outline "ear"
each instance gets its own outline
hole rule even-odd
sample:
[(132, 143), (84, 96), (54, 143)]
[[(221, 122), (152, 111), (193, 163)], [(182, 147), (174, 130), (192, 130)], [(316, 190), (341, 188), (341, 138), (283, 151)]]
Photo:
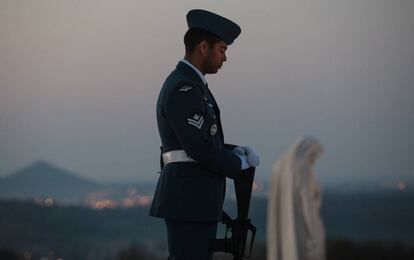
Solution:
[(200, 42), (199, 45), (199, 49), (202, 54), (206, 53), (209, 47), (208, 43), (206, 43), (208, 42), (204, 40)]

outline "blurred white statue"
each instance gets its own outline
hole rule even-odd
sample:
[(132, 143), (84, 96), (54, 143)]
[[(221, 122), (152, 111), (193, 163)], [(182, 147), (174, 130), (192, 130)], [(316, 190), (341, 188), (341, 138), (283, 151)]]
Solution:
[(320, 216), (321, 200), (321, 192), (319, 187), (316, 182), (313, 169), (314, 164), (323, 151), (322, 145), (314, 138), (310, 137), (306, 137), (299, 140), (278, 160), (274, 166), (270, 181), (267, 218), (267, 260), (325, 260), (325, 233), (323, 224)]

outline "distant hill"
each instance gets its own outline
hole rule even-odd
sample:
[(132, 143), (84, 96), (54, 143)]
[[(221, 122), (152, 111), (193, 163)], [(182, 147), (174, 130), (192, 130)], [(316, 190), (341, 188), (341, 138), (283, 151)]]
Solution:
[(28, 166), (16, 171), (5, 177), (0, 179), (0, 198), (8, 198), (29, 199), (39, 197), (52, 197), (57, 200), (64, 201), (78, 201), (91, 191), (98, 189), (100, 185), (91, 180), (79, 176), (73, 173), (53, 165), (43, 160), (39, 160)]
[[(39, 160), (12, 173), (5, 177), (0, 177), (0, 199), (16, 199), (33, 201), (34, 200), (41, 204), (51, 202), (52, 204), (56, 202), (60, 204), (85, 205), (95, 208), (101, 208), (132, 207), (138, 205), (146, 205), (150, 203), (155, 190), (156, 182), (140, 182), (110, 183), (105, 183), (91, 180), (52, 164), (44, 160)], [(389, 180), (355, 180), (322, 186), (324, 194), (329, 193), (346, 194), (350, 195), (362, 193), (382, 194), (385, 192), (395, 192), (405, 194), (414, 192), (414, 182), (409, 179), (399, 179), (390, 175)], [(257, 179), (254, 184), (252, 196), (255, 198), (266, 198), (268, 193), (269, 185), (265, 180)], [(232, 200), (235, 198), (234, 186), (233, 180), (227, 179), (227, 187), (226, 198)]]
[(149, 182), (108, 183), (96, 182), (54, 165), (44, 160), (39, 160), (0, 179), (0, 199), (17, 199), (22, 200), (35, 201), (39, 204), (47, 204), (52, 205), (56, 203), (60, 204), (81, 205), (96, 208), (132, 207), (138, 205), (147, 205), (152, 199), (152, 195), (155, 189), (156, 183)]

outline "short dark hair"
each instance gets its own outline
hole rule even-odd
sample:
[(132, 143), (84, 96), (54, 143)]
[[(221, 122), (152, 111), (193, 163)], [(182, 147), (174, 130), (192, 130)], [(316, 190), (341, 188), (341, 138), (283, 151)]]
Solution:
[(184, 41), (186, 53), (192, 53), (194, 50), (197, 44), (204, 40), (207, 42), (211, 50), (213, 48), (215, 43), (216, 43), (222, 40), (218, 36), (211, 32), (200, 28), (191, 28), (189, 29), (188, 29), (184, 36)]

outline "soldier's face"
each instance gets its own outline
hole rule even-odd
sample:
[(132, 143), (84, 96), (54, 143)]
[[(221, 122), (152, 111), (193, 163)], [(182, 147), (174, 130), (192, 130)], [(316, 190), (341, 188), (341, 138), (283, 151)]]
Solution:
[(220, 41), (216, 43), (215, 43), (213, 47), (214, 48), (208, 48), (205, 58), (204, 67), (206, 73), (211, 74), (217, 73), (217, 71), (221, 68), (223, 64), (227, 59), (226, 54), (225, 55), (228, 46), (224, 41)]

